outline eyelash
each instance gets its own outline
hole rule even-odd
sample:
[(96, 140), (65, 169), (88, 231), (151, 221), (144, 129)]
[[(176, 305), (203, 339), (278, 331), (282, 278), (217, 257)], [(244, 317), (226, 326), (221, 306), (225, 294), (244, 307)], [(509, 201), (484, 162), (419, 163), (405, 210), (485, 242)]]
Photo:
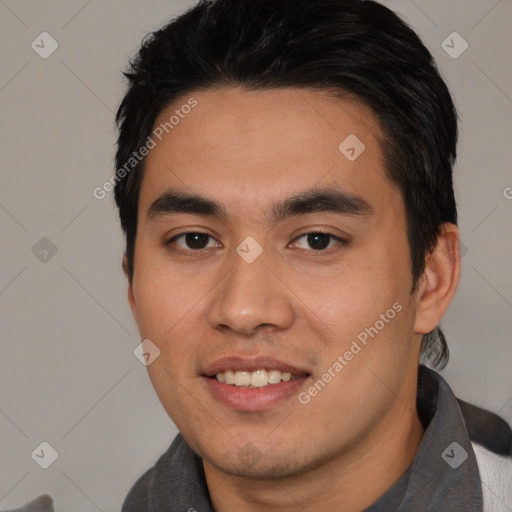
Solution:
[[(176, 235), (168, 240), (164, 241), (164, 246), (172, 252), (182, 254), (188, 257), (193, 257), (198, 255), (204, 251), (207, 251), (212, 248), (198, 249), (197, 250), (191, 249), (177, 249), (171, 245), (173, 242), (188, 235), (203, 235), (215, 240), (212, 236), (206, 233), (195, 231), (187, 232)], [(299, 240), (310, 235), (314, 235), (318, 234), (330, 237), (329, 243), (334, 241), (343, 247), (348, 246), (349, 240), (340, 237), (328, 232), (320, 230), (316, 230), (310, 232), (304, 233), (298, 236), (292, 243), (296, 243)], [(305, 250), (305, 253), (317, 256), (322, 255), (327, 255), (333, 252), (332, 248), (328, 249), (314, 250)]]

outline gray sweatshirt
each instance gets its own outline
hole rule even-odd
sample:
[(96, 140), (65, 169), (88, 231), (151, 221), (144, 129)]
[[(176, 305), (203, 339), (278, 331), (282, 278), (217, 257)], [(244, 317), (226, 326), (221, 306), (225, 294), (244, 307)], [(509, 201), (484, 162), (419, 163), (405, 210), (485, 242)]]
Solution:
[[(417, 453), (410, 467), (394, 486), (363, 512), (480, 512), (484, 511), (480, 472), (474, 449), (475, 443), (483, 446), (488, 453), (495, 454), (508, 462), (512, 461), (512, 431), (505, 421), (494, 414), (457, 399), (446, 382), (440, 375), (424, 366), (419, 366), (417, 406), (419, 415), (426, 429)], [(131, 489), (124, 502), (121, 512), (212, 512), (201, 458), (191, 450), (179, 433), (167, 451), (161, 456), (154, 466), (141, 476)], [(512, 510), (512, 502), (503, 506), (502, 510)], [(499, 502), (500, 488), (494, 494)], [(502, 496), (508, 493), (510, 489), (503, 489)]]

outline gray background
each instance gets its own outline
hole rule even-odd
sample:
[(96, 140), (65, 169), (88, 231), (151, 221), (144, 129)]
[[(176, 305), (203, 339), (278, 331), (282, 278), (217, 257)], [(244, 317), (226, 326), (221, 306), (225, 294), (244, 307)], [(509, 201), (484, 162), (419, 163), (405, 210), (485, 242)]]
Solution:
[[(80, 0), (57, 1), (0, 0), (0, 115), (1, 121), (0, 254), (0, 333), (2, 344), (0, 363), (0, 507), (15, 507), (45, 491), (55, 496), (56, 511), (117, 511), (132, 483), (168, 447), (176, 431), (154, 394), (145, 368), (132, 353), (140, 340), (126, 300), (126, 283), (120, 266), (123, 243), (111, 195), (100, 202), (91, 193), (113, 174), (114, 143), (113, 116), (125, 88), (122, 71), (145, 35), (194, 3), (183, 0), (120, 1)], [(460, 158), (455, 172), (462, 238), (467, 250), (462, 260), (463, 274), (459, 291), (444, 321), (453, 357), (444, 374), (460, 397), (495, 411), (512, 422), (511, 322), (512, 314), (511, 230), (512, 200), (512, 144), (512, 0), (398, 0), (383, 2), (407, 18), (433, 53), (454, 95), (461, 119)], [(59, 43), (57, 51), (43, 60), (30, 45), (45, 30)], [(460, 33), (470, 46), (458, 59), (448, 55), (441, 45), (454, 30)], [(58, 457), (48, 469), (42, 469), (30, 455), (45, 440), (58, 452)], [(459, 52), (461, 41), (449, 38), (446, 43)]]

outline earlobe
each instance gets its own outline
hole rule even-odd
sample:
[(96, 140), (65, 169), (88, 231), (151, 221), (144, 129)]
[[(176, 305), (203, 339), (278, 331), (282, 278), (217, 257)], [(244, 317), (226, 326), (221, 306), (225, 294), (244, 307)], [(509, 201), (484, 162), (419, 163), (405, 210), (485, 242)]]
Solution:
[(436, 246), (430, 254), (428, 258), (425, 270), (419, 281), (417, 294), (416, 317), (414, 329), (417, 333), (424, 334), (429, 333), (438, 326), (450, 303), (456, 291), (459, 282), (461, 269), (460, 258), (460, 237), (458, 228), (454, 224), (445, 223), (438, 238)]

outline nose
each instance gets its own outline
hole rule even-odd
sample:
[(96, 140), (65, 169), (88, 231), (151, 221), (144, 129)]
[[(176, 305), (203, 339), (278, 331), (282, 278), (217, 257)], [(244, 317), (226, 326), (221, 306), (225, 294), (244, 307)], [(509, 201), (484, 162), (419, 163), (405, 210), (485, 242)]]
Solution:
[(231, 269), (215, 290), (215, 294), (208, 312), (208, 320), (212, 328), (224, 330), (228, 329), (245, 336), (251, 336), (260, 328), (280, 330), (289, 328), (293, 324), (295, 317), (295, 311), (292, 300), (294, 296), (281, 279), (277, 275), (277, 269), (271, 270), (264, 252), (256, 261), (248, 263), (236, 254), (233, 255)]

